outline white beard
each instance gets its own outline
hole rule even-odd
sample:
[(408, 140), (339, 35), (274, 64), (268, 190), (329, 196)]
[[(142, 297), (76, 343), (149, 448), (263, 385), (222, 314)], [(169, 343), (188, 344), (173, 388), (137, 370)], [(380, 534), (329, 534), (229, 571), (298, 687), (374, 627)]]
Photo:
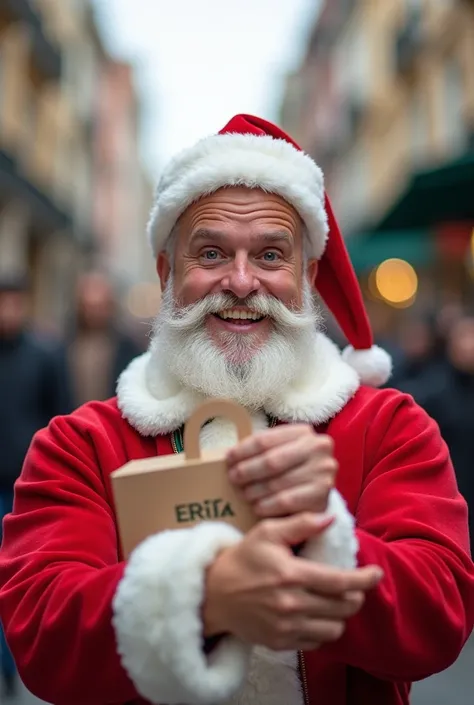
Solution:
[(232, 399), (250, 410), (260, 409), (272, 400), (276, 392), (288, 387), (304, 368), (308, 355), (315, 347), (315, 338), (321, 319), (321, 315), (313, 299), (309, 285), (305, 279), (303, 290), (303, 310), (299, 313), (291, 312), (274, 299), (269, 302), (277, 318), (280, 311), (282, 322), (274, 321), (274, 328), (265, 344), (257, 344), (252, 334), (231, 333), (221, 339), (222, 346), (218, 348), (210, 337), (202, 320), (195, 320), (193, 326), (175, 327), (172, 322), (179, 310), (173, 297), (173, 284), (170, 279), (163, 295), (162, 306), (155, 323), (151, 349), (181, 386), (196, 390), (207, 397)]

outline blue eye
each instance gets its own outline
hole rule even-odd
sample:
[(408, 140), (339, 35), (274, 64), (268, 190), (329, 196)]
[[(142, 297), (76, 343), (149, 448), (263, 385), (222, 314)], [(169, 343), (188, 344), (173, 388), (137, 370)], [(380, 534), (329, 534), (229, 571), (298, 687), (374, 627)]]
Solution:
[(218, 259), (219, 254), (218, 251), (214, 250), (209, 250), (203, 253), (204, 258), (210, 260), (214, 260)]
[(276, 262), (278, 258), (278, 254), (274, 251), (268, 251), (263, 255), (263, 259), (267, 262)]

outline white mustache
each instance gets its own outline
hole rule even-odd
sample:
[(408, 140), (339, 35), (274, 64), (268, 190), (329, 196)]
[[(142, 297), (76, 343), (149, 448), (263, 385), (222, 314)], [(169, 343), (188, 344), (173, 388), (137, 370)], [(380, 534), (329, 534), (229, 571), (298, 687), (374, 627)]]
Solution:
[(269, 295), (255, 294), (241, 300), (231, 294), (220, 293), (211, 294), (196, 302), (180, 309), (170, 310), (166, 307), (162, 309), (160, 318), (171, 328), (178, 331), (191, 330), (201, 327), (206, 317), (211, 314), (216, 314), (236, 306), (243, 306), (249, 311), (272, 319), (278, 327), (296, 330), (315, 326), (318, 322), (318, 316), (315, 309), (299, 311), (289, 309), (279, 300)]

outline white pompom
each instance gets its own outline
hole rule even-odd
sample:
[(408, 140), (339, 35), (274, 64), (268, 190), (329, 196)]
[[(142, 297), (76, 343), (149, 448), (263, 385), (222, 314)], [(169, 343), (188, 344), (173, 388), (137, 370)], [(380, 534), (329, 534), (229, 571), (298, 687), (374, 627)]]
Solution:
[(390, 355), (385, 350), (375, 345), (369, 349), (361, 350), (355, 349), (351, 346), (346, 347), (342, 354), (343, 360), (353, 368), (357, 373), (362, 383), (370, 386), (377, 387), (381, 386), (387, 382), (391, 375), (392, 369), (392, 360)]

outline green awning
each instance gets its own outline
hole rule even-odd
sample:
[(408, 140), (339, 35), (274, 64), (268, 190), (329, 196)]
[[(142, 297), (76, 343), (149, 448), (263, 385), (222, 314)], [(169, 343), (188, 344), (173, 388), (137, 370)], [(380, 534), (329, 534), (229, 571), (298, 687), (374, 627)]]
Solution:
[(352, 262), (357, 273), (361, 274), (372, 269), (386, 259), (399, 258), (407, 261), (415, 267), (427, 266), (434, 261), (435, 253), (435, 244), (433, 235), (428, 229), (412, 230), (390, 231), (372, 233), (361, 233), (348, 238), (346, 242)]
[(390, 230), (425, 228), (442, 223), (458, 221), (474, 221), (474, 153), (470, 152), (463, 157), (435, 169), (421, 171), (414, 175), (402, 195), (380, 222), (374, 229), (380, 233)]

